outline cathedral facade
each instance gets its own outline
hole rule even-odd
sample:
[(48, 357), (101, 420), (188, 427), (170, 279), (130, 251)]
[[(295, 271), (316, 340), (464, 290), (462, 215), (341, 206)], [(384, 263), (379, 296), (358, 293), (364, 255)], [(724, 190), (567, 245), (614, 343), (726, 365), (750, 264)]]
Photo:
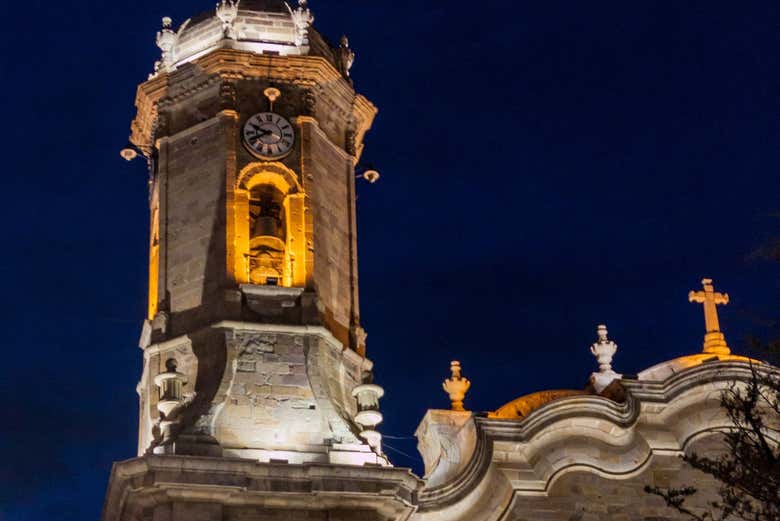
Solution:
[(729, 425), (719, 406), (721, 391), (733, 383), (750, 379), (749, 359), (732, 355), (718, 326), (716, 306), (728, 300), (707, 281), (690, 299), (705, 305), (707, 332), (703, 351), (654, 366), (635, 376), (617, 374), (610, 365), (617, 347), (602, 326), (592, 349), (599, 366), (584, 389), (544, 391), (523, 397), (485, 414), (466, 411), (462, 402), (470, 384), (455, 361), (444, 387), (452, 399), (452, 410), (429, 410), (416, 433), (427, 472), (421, 479), (405, 468), (394, 467), (382, 449), (380, 400), (385, 392), (374, 380), (359, 313), (355, 196), (356, 168), (377, 108), (355, 89), (349, 73), (355, 56), (346, 38), (331, 46), (312, 26), (314, 15), (304, 0), (293, 5), (282, 0), (222, 0), (215, 10), (188, 19), (176, 27), (166, 17), (156, 39), (162, 54), (148, 80), (139, 86), (126, 159), (145, 156), (150, 172), (149, 307), (141, 339), (144, 367), (137, 389), (139, 397), (138, 456), (113, 467), (103, 512), (103, 521), (390, 521), (587, 520), (591, 519), (654, 520), (674, 518), (659, 499), (643, 493), (644, 485), (695, 484), (704, 490), (697, 501), (711, 499), (717, 485), (681, 463), (679, 455), (716, 448), (716, 433)]

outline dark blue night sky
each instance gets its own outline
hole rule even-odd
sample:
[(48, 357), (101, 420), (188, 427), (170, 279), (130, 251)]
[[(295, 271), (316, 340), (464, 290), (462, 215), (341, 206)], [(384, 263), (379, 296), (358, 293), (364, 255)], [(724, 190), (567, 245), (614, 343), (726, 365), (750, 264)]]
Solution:
[[(397, 438), (411, 437), (426, 409), (449, 406), (441, 385), (451, 359), (459, 358), (473, 384), (465, 406), (489, 411), (522, 394), (551, 388), (581, 388), (597, 365), (588, 350), (598, 323), (605, 322), (620, 347), (613, 366), (620, 372), (635, 373), (654, 363), (700, 350), (704, 327), (701, 307), (686, 300), (705, 274), (733, 298), (720, 320), (732, 347), (742, 347), (749, 332), (762, 332), (780, 305), (780, 269), (760, 253), (780, 232), (780, 4), (776, 1), (513, 2), (310, 0), (318, 29), (333, 42), (345, 31), (358, 56), (352, 73), (358, 88), (381, 108), (363, 156), (383, 173), (379, 184), (359, 186), (359, 238), (362, 314), (378, 382), (386, 388), (384, 433)], [(0, 373), (0, 521), (98, 519), (112, 462), (135, 456), (137, 427), (136, 385), (143, 355), (136, 346), (145, 309), (148, 214), (145, 164), (124, 162), (117, 154), (128, 138), (136, 85), (145, 79), (158, 55), (153, 38), (164, 14), (176, 22), (213, 7), (214, 0), (138, 0), (134, 2), (36, 1), (5, 9), (5, 30), (0, 34), (4, 129), (0, 222), (6, 224), (0, 268), (2, 277), (3, 357)], [(420, 467), (413, 440), (386, 438), (388, 453), (397, 465)]]

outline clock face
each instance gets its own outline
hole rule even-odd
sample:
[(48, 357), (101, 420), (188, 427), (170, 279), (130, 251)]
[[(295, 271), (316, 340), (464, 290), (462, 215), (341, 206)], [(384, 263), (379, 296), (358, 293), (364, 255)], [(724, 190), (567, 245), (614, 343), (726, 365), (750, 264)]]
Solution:
[(267, 159), (276, 159), (287, 155), (291, 150), (295, 140), (294, 127), (284, 118), (277, 114), (269, 112), (263, 112), (253, 115), (246, 123), (243, 130), (243, 137), (246, 147), (256, 156)]

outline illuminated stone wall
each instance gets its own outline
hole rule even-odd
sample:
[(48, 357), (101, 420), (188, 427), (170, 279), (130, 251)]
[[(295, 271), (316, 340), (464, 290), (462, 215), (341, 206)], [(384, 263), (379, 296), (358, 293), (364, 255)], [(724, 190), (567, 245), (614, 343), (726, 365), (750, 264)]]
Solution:
[[(365, 133), (377, 111), (330, 62), (317, 56), (265, 56), (222, 48), (149, 80), (139, 87), (132, 140), (143, 149), (158, 148), (152, 160), (149, 316), (141, 342), (145, 352), (144, 374), (138, 389), (141, 399), (139, 456), (148, 452), (252, 458), (259, 461), (386, 463), (361, 437), (352, 417), (358, 412), (351, 391), (371, 373), (371, 362), (364, 357), (364, 336), (358, 322), (354, 173)], [(265, 91), (271, 84), (280, 92), (272, 108), (295, 127), (297, 141), (288, 155), (271, 161), (254, 156), (242, 142), (242, 126), (252, 115), (271, 109)], [(162, 418), (158, 382), (172, 362), (186, 382), (172, 418)]]
[(601, 520), (636, 521), (662, 521), (682, 518), (659, 497), (644, 492), (645, 485), (678, 488), (693, 486), (701, 491), (687, 503), (700, 514), (716, 498), (719, 485), (715, 480), (683, 463), (681, 455), (695, 453), (716, 457), (725, 449), (721, 433), (732, 425), (719, 400), (723, 391), (750, 382), (755, 363), (737, 355), (694, 355), (661, 363), (639, 374), (637, 378), (615, 380), (600, 393), (591, 387), (577, 393), (552, 393), (546, 401), (533, 394), (526, 403), (530, 408), (511, 418), (506, 407), (503, 415), (435, 410), (428, 412), (417, 431), (420, 451), (426, 465), (426, 484), (420, 492), (418, 508), (411, 521), (592, 521)]
[[(361, 444), (335, 409), (356, 413), (353, 401), (340, 390), (349, 390), (360, 383), (359, 364), (352, 363), (350, 372), (338, 371), (343, 362), (326, 340), (316, 336), (250, 331), (237, 331), (230, 342), (235, 358), (233, 365), (236, 369), (230, 381), (223, 407), (214, 421), (216, 438), (220, 440), (224, 455), (266, 461), (273, 459), (300, 463), (306, 460), (328, 461), (328, 444)], [(332, 388), (325, 389), (330, 381)]]
[[(277, 58), (224, 49), (218, 50), (167, 74), (158, 76), (140, 86), (137, 101), (139, 112), (133, 124), (133, 141), (144, 149), (155, 146), (159, 149), (151, 198), (150, 285), (149, 319), (157, 341), (224, 319), (254, 318), (237, 292), (242, 284), (265, 283), (265, 278), (253, 277), (256, 258), (252, 226), (252, 192), (266, 184), (279, 191), (284, 231), (274, 251), (281, 251), (273, 261), (279, 273), (273, 284), (304, 289), (313, 312), (303, 311), (296, 323), (324, 324), (343, 344), (362, 353), (364, 346), (359, 321), (354, 175), (364, 136), (377, 110), (362, 96), (356, 95), (339, 71), (322, 58), (298, 56)], [(296, 143), (290, 154), (275, 161), (262, 161), (248, 152), (240, 136), (244, 122), (253, 114), (270, 109), (262, 91), (272, 83), (282, 92), (273, 109), (296, 126)]]
[(175, 335), (187, 331), (201, 322), (199, 318), (213, 317), (223, 299), (219, 292), (226, 284), (225, 262), (224, 193), (226, 152), (222, 145), (231, 129), (221, 118), (213, 118), (161, 141), (159, 182), (164, 184), (162, 195), (165, 199), (165, 211), (162, 215), (162, 227), (161, 240), (164, 253), (165, 264), (159, 272), (165, 293), (160, 296), (173, 318), (171, 334)]
[(353, 310), (357, 318), (357, 288), (355, 244), (353, 234), (353, 214), (354, 168), (347, 154), (330, 143), (325, 133), (317, 125), (308, 125), (303, 135), (310, 153), (304, 157), (304, 170), (307, 174), (311, 207), (313, 236), (314, 262), (313, 283), (327, 311), (326, 324), (343, 343), (349, 344), (348, 331), (350, 327)]
[[(646, 471), (637, 476), (622, 480), (605, 478), (587, 471), (568, 473), (557, 481), (545, 497), (518, 497), (506, 521), (599, 521), (607, 519), (613, 521), (662, 521), (680, 519), (679, 514), (667, 507), (662, 499), (643, 491), (646, 485), (665, 487), (680, 487), (693, 486), (702, 491), (685, 502), (693, 509), (701, 508), (706, 509), (709, 502), (717, 500), (718, 483), (712, 478), (694, 469), (675, 456), (657, 456)], [(692, 444), (690, 450), (705, 454), (713, 454), (722, 448), (722, 443), (712, 438)]]

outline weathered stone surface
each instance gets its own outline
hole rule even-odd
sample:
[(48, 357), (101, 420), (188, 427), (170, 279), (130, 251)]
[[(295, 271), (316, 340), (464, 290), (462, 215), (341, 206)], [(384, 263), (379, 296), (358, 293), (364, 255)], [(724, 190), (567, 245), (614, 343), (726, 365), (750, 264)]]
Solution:
[[(691, 485), (701, 490), (689, 503), (693, 509), (702, 509), (714, 498), (719, 486), (714, 480), (684, 464), (679, 456), (692, 452), (715, 455), (723, 448), (721, 432), (731, 424), (720, 405), (720, 393), (735, 383), (742, 385), (752, 377), (750, 361), (732, 355), (717, 361), (696, 356), (670, 361), (641, 374), (639, 380), (621, 380), (623, 403), (595, 394), (562, 395), (517, 419), (505, 419), (495, 416), (472, 415), (464, 420), (462, 413), (451, 411), (430, 411), (418, 431), (429, 483), (422, 491), (413, 521), (457, 521), (590, 520), (613, 519), (641, 520), (678, 519), (674, 511), (666, 508), (661, 499), (643, 492), (645, 485), (682, 487)], [(653, 375), (665, 375), (662, 381), (647, 377)]]
[(244, 460), (171, 456), (146, 456), (114, 465), (102, 519), (170, 521), (223, 521), (227, 520), (264, 521), (276, 520), (293, 521), (303, 520), (384, 521), (407, 519), (413, 508), (416, 492), (421, 483), (405, 469), (330, 465), (263, 464)]
[[(356, 464), (387, 462), (377, 449), (372, 456), (353, 421), (357, 409), (351, 392), (371, 372), (371, 362), (364, 358), (357, 297), (354, 165), (376, 111), (336, 66), (335, 54), (314, 31), (297, 32), (289, 52), (260, 55), (242, 27), (266, 27), (289, 35), (294, 20), (305, 23), (306, 12), (291, 13), (282, 1), (247, 2), (223, 35), (244, 43), (239, 48), (220, 40), (209, 43), (200, 39), (220, 35), (217, 18), (185, 24), (175, 33), (166, 24), (160, 35), (164, 59), (149, 81), (139, 86), (131, 140), (152, 158), (149, 316), (144, 337), (145, 368), (138, 389), (141, 400), (139, 453), (204, 454), (292, 461), (328, 461), (330, 451), (342, 462), (353, 444)], [(244, 126), (252, 116), (271, 111), (286, 120), (293, 145), (287, 155), (263, 158), (245, 146)], [(174, 419), (157, 410), (159, 392), (155, 379), (170, 358), (177, 362), (187, 383), (176, 403), (167, 403), (164, 409), (177, 413)], [(208, 52), (193, 52), (201, 43)], [(161, 425), (172, 435), (160, 436)]]
[[(209, 455), (217, 448), (229, 457), (248, 457), (265, 461), (280, 459), (291, 461), (328, 461), (333, 444), (351, 444), (365, 447), (351, 422), (358, 410), (350, 391), (361, 383), (363, 373), (370, 368), (370, 362), (347, 350), (324, 328), (304, 328), (292, 326), (275, 326), (238, 322), (226, 322), (162, 344), (147, 346), (145, 370), (140, 384), (141, 414), (139, 456), (155, 448), (158, 442), (154, 430), (160, 419), (155, 378), (168, 359), (176, 359), (180, 370), (188, 382), (182, 393), (190, 398), (176, 426), (176, 432), (189, 436), (187, 443), (174, 444), (172, 449), (178, 454), (203, 454), (202, 449), (192, 446), (200, 440), (209, 447)], [(381, 462), (360, 449), (355, 455), (357, 465), (367, 461)]]
[[(674, 517), (657, 499), (642, 492), (644, 485), (695, 485), (703, 490), (694, 507), (711, 498), (716, 484), (682, 464), (678, 456), (689, 450), (716, 451), (715, 431), (727, 425), (717, 399), (723, 387), (750, 374), (743, 360), (682, 359), (646, 370), (637, 381), (615, 381), (609, 365), (613, 345), (597, 345), (603, 375), (594, 381), (605, 393), (546, 393), (505, 415), (473, 415), (467, 412), (429, 411), (418, 433), (428, 476), (425, 484), (405, 470), (390, 468), (373, 429), (381, 419), (375, 397), (364, 403), (362, 428), (352, 390), (370, 380), (372, 363), (364, 357), (365, 333), (360, 325), (355, 216), (355, 166), (377, 109), (354, 90), (348, 76), (351, 49), (331, 49), (309, 24), (306, 2), (294, 9), (280, 0), (244, 0), (240, 11), (232, 3), (221, 3), (223, 13), (235, 8), (235, 21), (197, 17), (176, 32), (166, 26), (158, 37), (163, 56), (152, 79), (139, 86), (131, 139), (152, 162), (149, 311), (142, 338), (144, 368), (140, 383), (139, 458), (114, 465), (103, 515), (104, 521), (383, 521), (660, 520)], [(295, 142), (286, 156), (258, 157), (242, 144), (244, 125), (255, 114), (269, 111), (282, 115)], [(454, 374), (448, 386), (454, 406), (460, 409), (467, 382)]]
[[(603, 519), (648, 520), (663, 520), (678, 519), (679, 515), (665, 505), (662, 499), (643, 491), (646, 485), (666, 487), (693, 486), (702, 491), (687, 502), (693, 508), (706, 508), (709, 502), (715, 500), (718, 483), (712, 478), (686, 465), (679, 457), (659, 455), (653, 459), (646, 470), (638, 475), (627, 479), (608, 479), (587, 471), (573, 472), (564, 475), (554, 483), (546, 497), (516, 496), (508, 519), (514, 521), (544, 519), (567, 521), (575, 519), (583, 521), (599, 521)], [(717, 451), (720, 446), (720, 440), (713, 438), (692, 445), (690, 449), (703, 453)]]

